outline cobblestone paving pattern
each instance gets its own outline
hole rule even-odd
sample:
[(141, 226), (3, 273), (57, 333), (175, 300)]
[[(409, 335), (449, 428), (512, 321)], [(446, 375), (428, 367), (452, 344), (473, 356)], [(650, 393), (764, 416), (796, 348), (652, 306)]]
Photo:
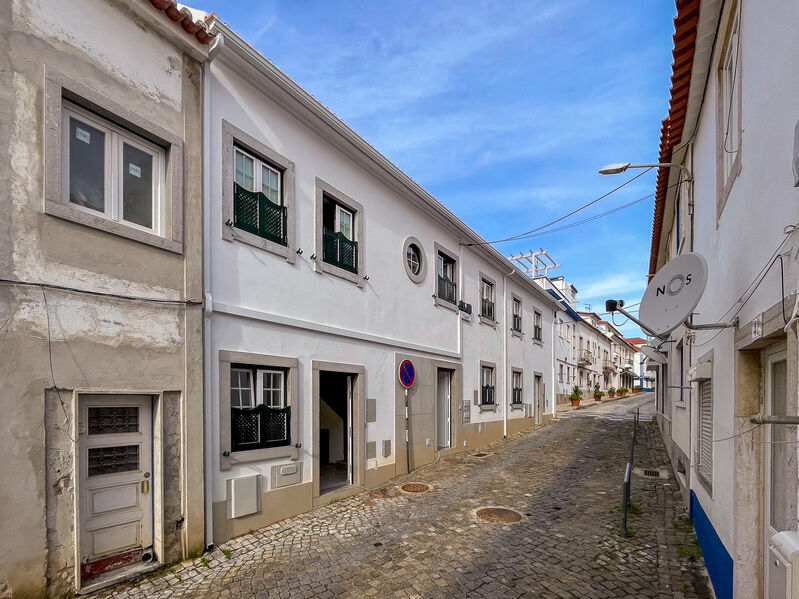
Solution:
[[(184, 597), (245, 598), (364, 597), (395, 598), (485, 597), (494, 598), (710, 598), (705, 570), (657, 429), (650, 423), (640, 424), (635, 466), (645, 468), (658, 467), (669, 472), (669, 479), (634, 478), (631, 498), (638, 513), (630, 517), (631, 537), (619, 535), (621, 485), (628, 454), (632, 423), (599, 418), (570, 418), (557, 421), (480, 450), (489, 455), (475, 458), (476, 450), (447, 457), (399, 482), (419, 482), (431, 485), (430, 492), (402, 494), (394, 484), (378, 492), (367, 492), (234, 539), (201, 558), (182, 563), (129, 584), (119, 585), (97, 596), (121, 599)], [(523, 520), (514, 524), (480, 521), (473, 513), (483, 506), (500, 506), (519, 511)]]

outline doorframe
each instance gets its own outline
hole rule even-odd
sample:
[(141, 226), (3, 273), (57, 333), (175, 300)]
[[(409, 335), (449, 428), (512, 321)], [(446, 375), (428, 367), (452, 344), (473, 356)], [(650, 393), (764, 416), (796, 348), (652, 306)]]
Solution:
[[(435, 366), (436, 378), (436, 432), (435, 439), (437, 451), (445, 451), (454, 447), (454, 413), (454, 392), (453, 394), (455, 372), (454, 369), (440, 366)], [(439, 374), (443, 371), (449, 373), (449, 444), (445, 447), (441, 447), (438, 435), (439, 416), (438, 409), (439, 406), (438, 389)]]
[[(763, 443), (762, 461), (763, 483), (761, 500), (763, 525), (761, 531), (762, 554), (761, 559), (763, 566), (763, 592), (765, 597), (769, 589), (769, 553), (768, 542), (772, 535), (780, 531), (771, 532), (771, 498), (773, 490), (771, 486), (771, 469), (773, 465), (771, 461), (771, 444), (774, 425), (765, 425), (763, 433)], [(783, 341), (770, 346), (761, 350), (761, 362), (763, 393), (763, 413), (770, 416), (773, 412), (771, 368), (775, 362), (785, 360), (787, 368), (788, 362), (788, 352), (787, 343)], [(790, 383), (786, 381), (786, 393), (791, 404)], [(786, 370), (786, 380), (791, 375)]]
[[(451, 370), (450, 387), (450, 447), (438, 450), (437, 427), (436, 431), (436, 451), (442, 456), (462, 449), (461, 433), (464, 426), (464, 420), (463, 411), (466, 404), (465, 400), (459, 400), (462, 396), (462, 363), (436, 359), (431, 359), (430, 362), (436, 374), (436, 394), (437, 392), (437, 377), (439, 369)], [(405, 471), (405, 446), (404, 437), (397, 437), (395, 459), (402, 464), (402, 474)], [(408, 359), (424, 360), (429, 358), (408, 355)], [(405, 357), (398, 354), (395, 358), (401, 360)], [(401, 426), (403, 432), (405, 424), (403, 419)], [(471, 402), (468, 402), (468, 409), (471, 409)], [(398, 468), (397, 475), (401, 474)], [(400, 384), (395, 383), (395, 387)], [(398, 430), (397, 425), (394, 430)], [(402, 409), (404, 410), (404, 403)]]
[[(101, 395), (119, 396), (130, 395), (150, 397), (151, 403), (152, 517), (154, 559), (147, 571), (157, 569), (162, 563), (165, 549), (164, 544), (164, 504), (163, 461), (165, 432), (163, 428), (163, 391), (88, 389), (74, 389), (71, 394), (71, 415), (72, 424), (71, 431), (74, 487), (73, 496), (74, 564), (74, 584), (76, 591), (93, 588), (95, 583), (84, 585), (81, 579), (81, 484), (79, 433), (80, 403), (81, 397)], [(99, 583), (98, 589), (112, 583), (112, 581)], [(142, 570), (137, 570), (136, 574), (141, 574)]]
[[(313, 507), (327, 504), (334, 500), (358, 493), (365, 484), (365, 472), (366, 402), (366, 368), (362, 365), (312, 360), (312, 469), (313, 473), (312, 482)], [(354, 379), (352, 393), (352, 467), (352, 482), (339, 490), (320, 495), (320, 371), (336, 372), (352, 375)]]

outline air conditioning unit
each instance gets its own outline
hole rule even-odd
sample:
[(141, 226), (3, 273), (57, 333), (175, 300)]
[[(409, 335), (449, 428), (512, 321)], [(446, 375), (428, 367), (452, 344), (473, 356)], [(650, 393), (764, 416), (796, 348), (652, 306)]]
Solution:
[(784, 531), (774, 534), (769, 541), (768, 582), (768, 599), (799, 599), (799, 531)]
[(472, 314), (472, 305), (461, 300), (458, 304), (458, 309), (468, 314)]

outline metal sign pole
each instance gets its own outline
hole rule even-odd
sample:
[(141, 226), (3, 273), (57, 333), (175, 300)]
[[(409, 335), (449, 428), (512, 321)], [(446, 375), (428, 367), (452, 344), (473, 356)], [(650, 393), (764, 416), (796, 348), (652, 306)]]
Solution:
[(409, 397), (408, 388), (404, 388), (405, 400), (405, 430), (406, 452), (406, 461), (407, 473), (410, 473), (410, 455), (409, 432)]

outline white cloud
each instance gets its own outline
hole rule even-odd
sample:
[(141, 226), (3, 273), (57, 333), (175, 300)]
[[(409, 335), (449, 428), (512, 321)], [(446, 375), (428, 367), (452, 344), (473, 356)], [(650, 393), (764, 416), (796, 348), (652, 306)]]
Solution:
[(594, 280), (584, 284), (575, 283), (579, 291), (578, 296), (581, 301), (595, 299), (617, 298), (630, 295), (637, 291), (643, 291), (646, 286), (646, 278), (644, 273), (640, 271), (633, 271), (621, 273), (611, 274), (603, 278)]

